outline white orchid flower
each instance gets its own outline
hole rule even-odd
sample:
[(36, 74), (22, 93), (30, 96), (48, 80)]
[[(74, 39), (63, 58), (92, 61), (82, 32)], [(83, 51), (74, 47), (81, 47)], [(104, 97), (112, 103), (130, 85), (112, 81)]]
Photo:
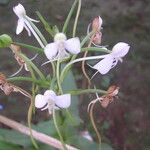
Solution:
[(46, 56), (49, 60), (56, 60), (68, 57), (70, 55), (69, 53), (73, 54), (77, 54), (80, 53), (81, 50), (80, 45), (80, 41), (78, 37), (72, 38), (67, 40), (67, 39), (64, 33), (57, 33), (54, 38), (54, 42), (47, 45), (46, 46), (44, 49), (44, 52)]
[(120, 42), (116, 44), (113, 48), (111, 53), (107, 55), (106, 56), (106, 57), (92, 67), (93, 68), (95, 69), (102, 74), (105, 74), (109, 72), (110, 70), (111, 69), (117, 65), (118, 61), (122, 62), (122, 57), (124, 57), (128, 52), (130, 47), (127, 43), (121, 42)]
[(39, 94), (37, 96), (36, 94), (35, 101), (35, 107), (40, 108), (43, 112), (43, 110), (48, 109), (50, 114), (52, 113), (53, 109), (68, 108), (70, 106), (71, 102), (71, 95), (69, 94), (65, 94), (57, 96), (55, 92), (51, 90), (46, 90), (48, 91), (45, 91), (44, 95)]
[(24, 7), (19, 3), (17, 6), (13, 7), (14, 14), (15, 13), (18, 17), (18, 21), (17, 25), (16, 32), (17, 35), (21, 33), (25, 27), (26, 31), (27, 30), (29, 36), (31, 36), (31, 31), (32, 33), (35, 37), (39, 43), (42, 48), (44, 48), (44, 44), (41, 42), (41, 40), (33, 28), (30, 22), (40, 22), (31, 18), (26, 15), (26, 11)]
[(14, 13), (18, 16), (19, 20), (18, 18), (18, 23), (16, 31), (16, 34), (19, 34), (23, 31), (24, 27), (27, 31), (29, 36), (31, 36), (31, 31), (30, 33), (31, 30), (29, 25), (28, 27), (27, 19), (31, 20), (29, 21), (39, 22), (31, 18), (26, 15), (26, 11), (24, 7), (22, 6), (24, 5), (18, 4), (17, 6), (13, 7), (13, 9)]

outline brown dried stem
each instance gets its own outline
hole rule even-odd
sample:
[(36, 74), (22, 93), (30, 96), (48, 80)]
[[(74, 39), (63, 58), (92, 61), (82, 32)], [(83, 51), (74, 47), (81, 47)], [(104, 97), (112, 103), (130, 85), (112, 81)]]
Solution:
[[(62, 143), (58, 140), (47, 135), (32, 129), (32, 134), (33, 136), (36, 140), (41, 142), (50, 146), (58, 149), (63, 150), (63, 148)], [(19, 131), (19, 132), (24, 134), (30, 136), (30, 129), (27, 127), (19, 123), (4, 116), (0, 115), (0, 122), (17, 131)], [(67, 149), (70, 150), (78, 150), (78, 149), (66, 144)]]

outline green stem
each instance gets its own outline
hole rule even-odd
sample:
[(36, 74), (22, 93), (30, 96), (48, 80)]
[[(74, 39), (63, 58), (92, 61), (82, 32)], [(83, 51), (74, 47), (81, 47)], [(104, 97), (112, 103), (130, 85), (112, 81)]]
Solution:
[(75, 37), (76, 33), (76, 31), (78, 20), (80, 14), (81, 6), (81, 0), (78, 0), (78, 7), (75, 20), (73, 28), (73, 35), (71, 36)]
[(46, 31), (53, 37), (54, 37), (54, 33), (49, 25), (44, 18), (40, 13), (39, 11), (36, 11), (36, 13), (43, 24), (45, 28)]
[(107, 49), (103, 48), (93, 47), (86, 47), (81, 49), (82, 52), (87, 51), (91, 51), (104, 52), (109, 54), (110, 52), (111, 54), (111, 51)]
[(39, 85), (43, 87), (48, 87), (49, 86), (49, 82), (47, 81), (44, 82), (43, 80), (39, 80), (28, 77), (23, 77), (17, 76), (19, 77), (13, 77), (6, 79), (9, 81), (27, 81), (32, 82)]
[[(38, 35), (42, 41), (43, 43), (43, 47), (41, 44), (42, 49), (43, 48), (48, 44), (46, 40), (42, 34), (39, 30), (33, 23), (34, 22), (30, 21), (26, 16), (26, 18), (28, 22), (27, 22), (30, 27), (31, 25), (31, 30), (33, 27), (33, 32), (32, 30), (33, 34), (35, 31), (35, 34), (39, 34)], [(53, 70), (53, 75), (55, 72), (55, 67), (53, 62), (51, 62)], [(37, 39), (38, 41), (38, 38)]]
[(95, 103), (91, 106), (90, 113), (90, 119), (92, 124), (97, 136), (99, 143), (99, 150), (102, 150), (102, 148), (101, 145), (102, 147), (101, 141), (101, 137), (96, 126), (93, 115), (93, 110)]
[(81, 89), (77, 89), (79, 90), (73, 90), (66, 92), (69, 93), (72, 95), (77, 95), (91, 93), (95, 93), (106, 94), (107, 92), (108, 91), (97, 89), (83, 89), (85, 90)]
[(71, 8), (66, 20), (63, 27), (62, 32), (65, 33), (66, 33), (66, 28), (67, 30), (68, 25), (73, 13), (75, 8), (78, 1), (79, 0), (75, 0)]
[(33, 105), (33, 100), (31, 97), (31, 101), (28, 111), (28, 123), (30, 134), (31, 140), (35, 148), (39, 150), (39, 148), (36, 142), (33, 137), (32, 132), (31, 119), (32, 121), (32, 110), (34, 103)]
[(66, 116), (67, 114), (66, 118), (67, 116), (73, 124), (76, 124), (76, 122), (72, 115), (69, 111), (70, 110), (66, 109)]
[(59, 90), (60, 93), (63, 94), (63, 92), (60, 81), (60, 63), (58, 59), (57, 63), (56, 74), (57, 82)]
[(56, 68), (55, 70), (56, 63), (55, 62), (51, 62), (53, 73), (53, 78), (55, 78), (56, 72)]
[(55, 109), (53, 109), (53, 118), (55, 127), (58, 134), (61, 142), (64, 150), (68, 150), (67, 149), (62, 136), (59, 128), (57, 124), (56, 116), (55, 111)]
[(25, 48), (26, 48), (34, 51), (41, 54), (44, 53), (44, 52), (43, 48), (40, 48), (33, 46), (22, 43), (16, 42), (11, 43)]
[(109, 55), (108, 53), (107, 55), (93, 56), (82, 58), (76, 59), (67, 64), (63, 69), (60, 76), (60, 81), (62, 82), (65, 76), (67, 71), (69, 70), (71, 65), (78, 62), (86, 60), (90, 60), (99, 59), (105, 58), (108, 54)]
[(45, 77), (42, 72), (38, 69), (34, 63), (32, 63), (32, 61), (26, 57), (26, 56), (21, 53), (18, 55), (24, 60), (26, 64), (30, 65), (35, 71), (44, 82), (46, 80)]
[(96, 31), (91, 31), (90, 33), (85, 36), (81, 43), (81, 49), (84, 45), (90, 38), (95, 32)]
[[(33, 144), (36, 149), (39, 150), (39, 148), (36, 142), (33, 137), (32, 130), (31, 122), (32, 118), (32, 111), (34, 103), (33, 101), (33, 97), (31, 96), (30, 97), (30, 105), (28, 111), (28, 124), (30, 133), (30, 137)], [(36, 76), (35, 76), (31, 66), (29, 65), (27, 65), (28, 68), (31, 74), (32, 78), (32, 79), (36, 80)], [(34, 93), (33, 89), (33, 86), (32, 89), (32, 94)], [(34, 96), (36, 94), (33, 95)]]

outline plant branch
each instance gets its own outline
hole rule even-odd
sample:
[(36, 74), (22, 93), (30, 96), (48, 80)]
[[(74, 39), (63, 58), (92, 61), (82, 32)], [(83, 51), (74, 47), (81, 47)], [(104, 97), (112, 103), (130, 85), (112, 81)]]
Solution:
[[(62, 150), (63, 148), (62, 143), (58, 140), (47, 135), (32, 129), (32, 133), (34, 138), (39, 141), (52, 147)], [(19, 131), (19, 132), (24, 134), (30, 136), (30, 129), (27, 127), (15, 121), (1, 115), (0, 116), (0, 122), (17, 131)], [(76, 148), (66, 144), (67, 149), (70, 150), (80, 150)]]

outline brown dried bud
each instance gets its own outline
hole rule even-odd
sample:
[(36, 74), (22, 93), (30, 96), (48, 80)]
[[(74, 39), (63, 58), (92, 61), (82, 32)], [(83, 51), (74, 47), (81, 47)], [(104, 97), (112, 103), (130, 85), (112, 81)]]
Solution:
[(112, 96), (116, 96), (118, 93), (120, 88), (118, 86), (114, 85), (113, 85), (109, 87), (107, 91), (108, 93), (108, 95)]
[(114, 98), (109, 96), (102, 96), (104, 97), (100, 97), (102, 98), (100, 102), (102, 107), (105, 108), (112, 102)]
[(0, 89), (7, 95), (9, 95), (13, 92), (18, 92), (29, 98), (33, 97), (27, 92), (21, 88), (12, 84), (8, 82), (7, 81), (7, 80), (4, 74), (0, 72)]
[(102, 33), (101, 32), (97, 32), (93, 35), (92, 40), (92, 42), (97, 45), (101, 44)]
[(21, 50), (20, 46), (13, 44), (12, 45), (11, 43), (10, 48), (13, 52), (14, 53), (21, 52)]
[(12, 91), (13, 93), (14, 91), (13, 85), (12, 87), (11, 84), (7, 83), (5, 83), (2, 88), (3, 88), (3, 90), (6, 95), (10, 95)]
[(5, 75), (2, 73), (0, 73), (0, 85), (2, 85), (7, 82), (6, 79)]
[(25, 64), (25, 61), (20, 57), (16, 54), (15, 53), (15, 58), (17, 61), (19, 65), (21, 65)]
[(4, 74), (2, 73), (0, 73), (0, 89), (7, 95), (9, 95), (12, 91), (13, 93), (14, 89), (13, 86), (9, 83), (8, 83), (6, 78)]
[(98, 16), (95, 18), (94, 19), (92, 22), (92, 30), (99, 31), (101, 30), (102, 22), (102, 18), (99, 16)]
[(107, 91), (107, 94), (99, 98), (99, 102), (100, 102), (102, 107), (105, 108), (112, 102), (114, 101), (114, 98), (116, 98), (119, 91), (119, 87), (114, 85), (113, 85), (109, 87)]
[(21, 50), (20, 46), (13, 44), (12, 45), (11, 43), (10, 48), (13, 52), (14, 54), (14, 56), (19, 65), (23, 65), (25, 63), (23, 59), (20, 57), (19, 58), (18, 52), (21, 52)]

